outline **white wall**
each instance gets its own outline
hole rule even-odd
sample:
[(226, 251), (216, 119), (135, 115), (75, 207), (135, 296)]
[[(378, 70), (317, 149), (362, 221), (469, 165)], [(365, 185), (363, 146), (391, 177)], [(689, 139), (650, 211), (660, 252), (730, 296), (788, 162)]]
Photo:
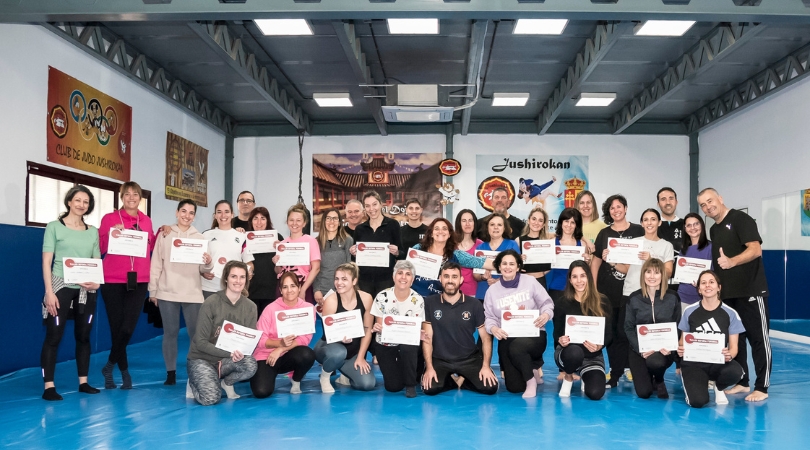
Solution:
[(763, 247), (767, 249), (797, 249), (810, 250), (810, 238), (800, 236), (799, 211), (799, 190), (810, 188), (808, 169), (810, 165), (810, 130), (808, 118), (810, 111), (810, 80), (805, 80), (784, 90), (708, 130), (700, 134), (700, 188), (713, 187), (718, 190), (727, 205), (734, 208), (749, 208), (749, 214), (758, 221), (763, 239)]
[[(475, 159), (477, 154), (576, 155), (589, 155), (589, 180), (599, 203), (613, 193), (622, 193), (629, 199), (629, 219), (637, 223), (640, 212), (649, 207), (656, 207), (655, 194), (660, 187), (669, 185), (682, 195), (677, 214), (684, 216), (689, 210), (689, 171), (688, 138), (681, 136), (607, 136), (561, 135), (540, 136), (528, 135), (471, 135), (454, 137), (454, 155), (462, 164), (462, 173), (454, 178), (454, 183), (461, 191), (461, 202), (455, 204), (454, 211), (464, 208), (476, 209)], [(285, 229), (283, 222), (286, 209), (296, 201), (298, 181), (298, 146), (296, 137), (266, 137), (262, 138), (239, 138), (234, 141), (234, 193), (248, 189), (256, 194), (257, 204), (268, 207), (277, 228)], [(309, 206), (312, 200), (312, 153), (354, 153), (445, 152), (445, 139), (444, 135), (393, 135), (385, 136), (307, 137), (304, 143), (303, 197)]]
[(209, 227), (214, 203), (224, 195), (224, 135), (203, 124), (200, 120), (176, 108), (123, 75), (104, 65), (74, 46), (39, 26), (0, 24), (0, 84), (3, 88), (0, 116), (0, 153), (2, 160), (0, 167), (0, 183), (3, 193), (0, 197), (0, 223), (25, 225), (26, 161), (48, 164), (67, 170), (73, 169), (48, 163), (46, 157), (46, 127), (48, 72), (49, 65), (131, 106), (133, 110), (131, 178), (145, 189), (152, 191), (152, 217), (156, 225), (175, 223), (176, 201), (165, 200), (164, 189), (166, 133), (170, 131), (194, 142), (209, 150), (208, 200), (210, 208), (200, 208), (195, 226), (204, 230)]

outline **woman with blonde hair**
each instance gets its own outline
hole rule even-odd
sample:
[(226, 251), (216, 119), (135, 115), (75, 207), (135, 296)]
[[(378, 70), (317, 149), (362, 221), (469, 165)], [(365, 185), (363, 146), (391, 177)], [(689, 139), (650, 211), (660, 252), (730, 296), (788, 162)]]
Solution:
[(273, 263), (276, 264), (275, 270), (279, 277), (285, 272), (290, 271), (296, 274), (298, 278), (301, 290), (301, 297), (310, 303), (315, 304), (315, 298), (311, 288), (320, 270), (321, 256), (319, 245), (317, 240), (311, 236), (303, 232), (308, 222), (306, 209), (304, 205), (299, 203), (289, 208), (287, 214), (287, 223), (290, 233), (289, 237), (278, 244), (303, 243), (309, 243), (310, 264), (305, 265), (285, 266), (279, 266), (280, 252), (277, 252), (273, 259)]
[[(522, 245), (523, 243), (532, 241), (553, 239), (548, 230), (548, 213), (540, 206), (536, 206), (531, 210), (521, 235), (516, 241), (523, 254)], [(551, 269), (551, 263), (533, 264), (524, 264), (522, 273), (533, 277), (542, 285), (544, 289), (548, 289), (546, 276)], [(524, 263), (527, 256), (522, 255)]]

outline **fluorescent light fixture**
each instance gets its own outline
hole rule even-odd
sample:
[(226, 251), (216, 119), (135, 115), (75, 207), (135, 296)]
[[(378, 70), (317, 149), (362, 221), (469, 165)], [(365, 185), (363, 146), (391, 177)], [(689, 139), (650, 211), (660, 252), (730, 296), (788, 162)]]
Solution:
[(353, 105), (351, 101), (349, 93), (314, 93), (313, 98), (320, 107), (352, 107)]
[(439, 20), (434, 18), (435, 19), (387, 19), (389, 34), (439, 34)]
[(678, 21), (656, 20), (649, 20), (636, 26), (633, 33), (638, 36), (683, 36), (695, 23), (695, 21)]
[(516, 24), (513, 30), (513, 34), (547, 35), (558, 35), (562, 34), (568, 22), (568, 19), (518, 19)]
[(616, 93), (581, 93), (580, 97), (577, 99), (576, 106), (607, 106), (613, 102), (616, 98)]
[(255, 19), (254, 21), (262, 33), (267, 36), (286, 36), (309, 35), (313, 35), (313, 31), (308, 23), (305, 19)]
[(493, 93), (492, 106), (525, 106), (529, 98), (529, 93)]

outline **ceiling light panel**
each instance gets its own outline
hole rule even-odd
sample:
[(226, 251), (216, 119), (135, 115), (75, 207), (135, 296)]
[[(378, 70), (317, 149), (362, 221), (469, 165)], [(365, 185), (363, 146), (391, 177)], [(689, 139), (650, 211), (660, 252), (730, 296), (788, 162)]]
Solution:
[(518, 19), (513, 30), (513, 34), (542, 35), (558, 35), (562, 34), (565, 28), (568, 23), (568, 19)]
[(492, 102), (492, 106), (516, 106), (520, 107), (525, 106), (529, 98), (529, 93), (493, 93)]
[(308, 22), (304, 19), (255, 19), (254, 21), (262, 33), (267, 36), (288, 36), (313, 35), (313, 31)]
[(655, 20), (649, 20), (635, 27), (634, 33), (638, 36), (683, 36), (695, 23), (695, 21), (677, 21)]
[(352, 107), (353, 105), (351, 101), (349, 93), (314, 93), (313, 98), (319, 107)]
[(389, 34), (409, 34), (413, 35), (418, 34), (439, 34), (439, 19), (387, 19)]
[(616, 93), (582, 93), (578, 99), (577, 98), (576, 106), (583, 106), (602, 107), (607, 106), (613, 102), (616, 98)]

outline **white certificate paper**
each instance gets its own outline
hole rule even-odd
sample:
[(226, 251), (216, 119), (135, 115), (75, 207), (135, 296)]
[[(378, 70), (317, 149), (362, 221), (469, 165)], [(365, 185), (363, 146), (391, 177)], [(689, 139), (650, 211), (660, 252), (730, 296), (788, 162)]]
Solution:
[(710, 260), (695, 258), (691, 258), (680, 256), (677, 260), (673, 281), (675, 282), (692, 284), (697, 282), (699, 274), (706, 270), (710, 270), (712, 261)]
[(358, 242), (356, 245), (356, 262), (358, 266), (373, 267), (389, 267), (389, 244), (384, 242)]
[(86, 258), (81, 258), (63, 257), (63, 276), (65, 284), (77, 284), (89, 282), (92, 283), (104, 284), (104, 277), (102, 259)]
[(586, 341), (596, 345), (604, 345), (605, 317), (599, 317), (572, 315), (566, 315), (566, 322), (565, 333), (570, 339), (570, 343), (578, 344), (582, 344)]
[(363, 325), (363, 319), (359, 310), (355, 310), (339, 313), (323, 317), (323, 328), (327, 343), (332, 343), (341, 341), (345, 338), (359, 338), (365, 336), (365, 331)]
[(689, 361), (720, 364), (725, 364), (725, 357), (722, 352), (725, 347), (725, 334), (688, 332), (683, 335), (684, 349), (683, 361)]
[(505, 310), (501, 312), (501, 327), (510, 338), (525, 337), (539, 337), (540, 329), (535, 326), (534, 322), (539, 316), (539, 310)]
[(221, 278), (223, 273), (225, 264), (229, 261), (224, 257), (220, 257), (214, 261), (213, 273), (216, 278)]
[(412, 248), (408, 250), (406, 260), (411, 262), (414, 266), (416, 275), (429, 279), (438, 280), (443, 258), (442, 256), (418, 250)]
[(135, 230), (119, 230), (115, 228), (111, 228), (109, 234), (107, 254), (120, 255), (136, 257), (147, 257), (148, 233)]
[[(475, 257), (484, 257), (491, 261), (493, 261), (500, 252), (496, 251), (488, 250), (475, 250)], [(473, 274), (483, 274), (487, 271), (482, 268), (480, 269), (473, 269)], [(499, 273), (495, 270), (491, 271), (491, 275), (499, 275)]]
[(644, 239), (634, 239), (608, 238), (608, 246), (609, 252), (606, 261), (612, 263), (636, 265), (641, 265), (642, 263), (638, 256), (644, 249)]
[(310, 257), (310, 243), (308, 242), (293, 243), (289, 242), (282, 242), (284, 243), (279, 243), (276, 249), (279, 256), (278, 266), (308, 266), (311, 264)]
[(301, 335), (314, 334), (315, 330), (315, 322), (313, 308), (309, 307), (300, 308), (284, 310), (275, 312), (276, 319), (277, 333), (280, 339), (290, 335), (300, 336)]
[(637, 333), (640, 353), (645, 353), (649, 351), (658, 351), (662, 349), (673, 351), (677, 351), (678, 347), (678, 339), (677, 324), (673, 322), (651, 324), (637, 325)]
[(247, 232), (246, 249), (253, 254), (264, 253), (275, 253), (276, 251), (274, 244), (278, 239), (278, 232), (275, 230), (263, 230), (259, 231), (251, 231)]
[(208, 246), (208, 240), (204, 239), (178, 238), (172, 238), (172, 248), (170, 254), (170, 262), (179, 263), (200, 264), (204, 264), (204, 254), (207, 250)]
[(533, 240), (521, 242), (522, 252), (526, 257), (525, 264), (546, 264), (554, 262), (555, 258), (555, 242), (554, 238), (549, 240)]
[(231, 353), (238, 349), (244, 355), (251, 355), (254, 351), (262, 335), (261, 331), (242, 326), (224, 319), (215, 347)]
[(556, 258), (551, 267), (554, 269), (563, 269), (568, 270), (572, 262), (578, 260), (584, 260), (584, 253), (587, 247), (579, 246), (564, 246), (560, 245), (555, 247)]
[(420, 318), (402, 316), (384, 315), (382, 322), (382, 331), (380, 335), (380, 339), (382, 343), (393, 344), (416, 345), (420, 345), (422, 319)]

